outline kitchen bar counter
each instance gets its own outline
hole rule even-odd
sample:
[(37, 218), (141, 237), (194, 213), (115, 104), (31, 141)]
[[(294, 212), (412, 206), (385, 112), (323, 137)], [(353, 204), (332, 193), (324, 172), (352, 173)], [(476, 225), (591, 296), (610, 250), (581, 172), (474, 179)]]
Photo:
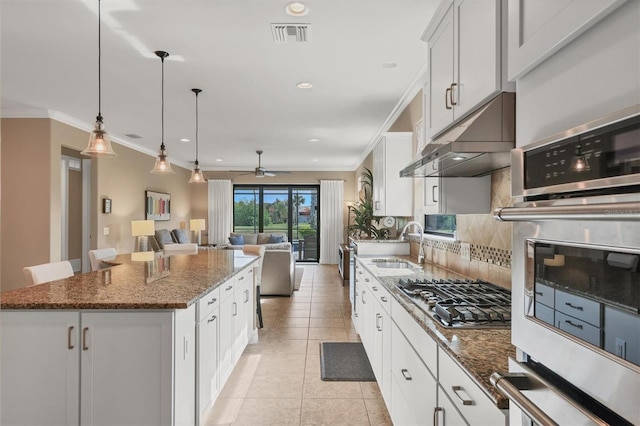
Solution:
[[(473, 329), (447, 328), (435, 322), (419, 308), (411, 302), (409, 298), (397, 288), (396, 284), (400, 278), (423, 279), (459, 279), (469, 278), (441, 267), (428, 263), (421, 265), (423, 269), (392, 269), (378, 268), (372, 263), (367, 261), (368, 256), (358, 256), (367, 270), (376, 277), (426, 332), (438, 342), (440, 346), (450, 354), (488, 395), (498, 408), (508, 409), (508, 399), (491, 384), (489, 379), (491, 374), (497, 371), (508, 372), (508, 357), (515, 358), (515, 348), (511, 343), (511, 336), (510, 329), (497, 329), (477, 328)], [(393, 256), (410, 261), (416, 260), (406, 256)], [(381, 258), (386, 256), (369, 256), (373, 258)]]
[(131, 261), (131, 254), (123, 254), (108, 262), (112, 267), (89, 273), (79, 274), (69, 278), (15, 290), (0, 293), (0, 309), (184, 309), (256, 260), (256, 256), (244, 255), (242, 251), (230, 250), (199, 250), (198, 254), (164, 256), (156, 253), (154, 262), (140, 261)]

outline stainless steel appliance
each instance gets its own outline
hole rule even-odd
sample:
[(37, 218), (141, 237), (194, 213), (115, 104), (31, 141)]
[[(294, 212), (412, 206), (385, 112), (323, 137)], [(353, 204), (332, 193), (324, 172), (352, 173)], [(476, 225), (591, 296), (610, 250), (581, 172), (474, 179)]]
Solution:
[(492, 381), (511, 399), (510, 422), (517, 424), (640, 424), (640, 296), (640, 277), (638, 262), (640, 258), (640, 105), (636, 105), (512, 152), (512, 191), (516, 201), (513, 207), (497, 209), (494, 215), (497, 220), (513, 221), (512, 300), (512, 342), (517, 348), (517, 360), (511, 360), (509, 374), (495, 374)]
[(415, 279), (400, 279), (396, 286), (408, 296), (414, 304), (442, 325), (448, 327), (468, 327), (507, 328), (511, 326), (511, 296), (509, 291), (484, 281), (476, 280), (443, 279), (439, 280)]

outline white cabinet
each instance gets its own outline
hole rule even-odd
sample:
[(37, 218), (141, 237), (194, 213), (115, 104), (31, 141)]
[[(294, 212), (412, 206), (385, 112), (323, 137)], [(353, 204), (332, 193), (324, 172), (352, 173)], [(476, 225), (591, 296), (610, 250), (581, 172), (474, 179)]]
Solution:
[(413, 180), (406, 178), (400, 178), (399, 173), (412, 159), (412, 132), (390, 132), (384, 134), (373, 150), (373, 187), (372, 195), (374, 216), (412, 216)]
[(200, 424), (203, 417), (206, 411), (213, 403), (217, 397), (220, 390), (218, 372), (218, 357), (219, 321), (220, 289), (219, 287), (200, 299), (198, 306), (199, 311), (197, 329), (198, 337), (196, 385), (197, 387), (197, 411), (198, 418), (196, 423)]
[(233, 356), (235, 364), (241, 355), (249, 341), (249, 337), (253, 329), (253, 302), (254, 298), (253, 289), (253, 268), (247, 268), (235, 277), (234, 297), (235, 305), (235, 315), (233, 316), (234, 346)]
[(443, 177), (426, 177), (424, 187), (424, 214), (488, 214), (491, 210), (490, 206), (491, 192), (491, 176), (482, 176), (484, 177), (465, 178)]
[(457, 0), (443, 2), (436, 13), (425, 34), (427, 38), (429, 67), (426, 102), (424, 108), (427, 137), (433, 138), (475, 109), (500, 91), (514, 91), (516, 87), (506, 82), (506, 74), (502, 68), (503, 42), (506, 38), (502, 31), (503, 0)]
[(222, 388), (230, 375), (235, 363), (234, 346), (234, 326), (233, 328), (234, 319), (237, 309), (233, 291), (233, 280), (229, 280), (220, 286), (220, 314), (219, 337), (218, 347), (219, 349), (219, 386)]
[[(2, 343), (0, 357), (0, 367), (2, 406), (0, 412), (0, 425), (42, 425), (46, 424), (67, 425), (79, 425), (79, 420), (80, 344), (80, 315), (77, 311), (41, 312), (5, 312), (0, 313), (0, 321), (2, 325)], [(40, 409), (32, 409), (37, 404)]]
[(509, 0), (509, 35), (508, 40), (508, 79), (517, 80), (570, 42), (625, 2), (624, 0)]
[[(129, 425), (152, 424), (194, 424), (195, 364), (195, 306), (178, 312), (141, 312), (15, 311), (2, 313), (2, 424), (108, 424)], [(37, 380), (37, 385), (29, 380), (29, 376)]]

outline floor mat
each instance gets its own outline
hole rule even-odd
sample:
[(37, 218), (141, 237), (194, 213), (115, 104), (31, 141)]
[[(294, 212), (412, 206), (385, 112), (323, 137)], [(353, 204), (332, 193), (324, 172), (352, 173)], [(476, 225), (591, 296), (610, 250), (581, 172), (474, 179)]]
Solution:
[(361, 342), (320, 342), (321, 379), (324, 381), (375, 381), (375, 377), (365, 350)]

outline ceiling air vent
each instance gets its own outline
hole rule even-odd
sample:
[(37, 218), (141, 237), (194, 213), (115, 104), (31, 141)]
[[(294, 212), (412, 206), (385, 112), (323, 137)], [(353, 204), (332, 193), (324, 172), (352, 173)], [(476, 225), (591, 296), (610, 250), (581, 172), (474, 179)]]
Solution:
[(284, 43), (305, 43), (309, 42), (309, 38), (310, 24), (271, 24), (274, 42), (279, 44)]
[(131, 134), (126, 134), (124, 135), (132, 139), (138, 139), (142, 138), (142, 137), (136, 134), (130, 133)]

